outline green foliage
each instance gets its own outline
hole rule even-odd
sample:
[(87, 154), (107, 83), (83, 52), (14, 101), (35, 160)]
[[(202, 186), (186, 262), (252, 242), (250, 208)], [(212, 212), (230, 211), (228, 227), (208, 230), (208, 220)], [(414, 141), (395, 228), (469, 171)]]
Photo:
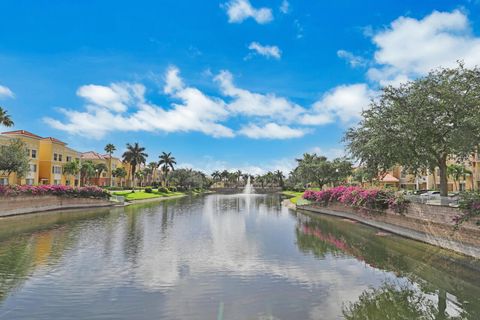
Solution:
[(175, 157), (172, 156), (171, 153), (162, 152), (162, 153), (159, 157), (160, 159), (158, 164), (161, 168), (163, 173), (164, 183), (166, 185), (167, 185), (167, 181), (168, 175), (169, 170), (174, 171), (174, 165), (176, 165), (176, 162)]
[(66, 176), (76, 176), (80, 173), (81, 167), (81, 165), (79, 161), (75, 159), (76, 160), (71, 161), (67, 163), (63, 166), (63, 174)]
[(158, 190), (158, 192), (167, 193), (169, 192), (169, 189), (165, 187), (159, 187)]
[(152, 193), (153, 192), (152, 188), (148, 187), (147, 187), (143, 190), (147, 193)]
[(211, 184), (211, 182), (206, 176), (203, 172), (190, 169), (178, 169), (171, 172), (170, 177), (171, 182), (176, 186), (178, 191), (184, 191), (198, 188), (203, 189), (208, 188)]
[(95, 164), (90, 160), (86, 160), (81, 163), (80, 173), (83, 184), (85, 184), (87, 179), (91, 178), (95, 176)]
[(344, 182), (352, 172), (352, 166), (351, 162), (344, 158), (337, 158), (330, 162), (326, 157), (318, 155), (314, 153), (313, 154), (305, 153), (301, 159), (297, 159), (298, 165), (290, 174), (288, 185), (290, 187), (299, 190), (302, 185), (304, 186), (311, 183), (315, 183), (320, 188), (328, 184), (333, 184), (335, 185)]
[(480, 216), (480, 192), (462, 192), (459, 197), (459, 207), (463, 213), (455, 217), (454, 220), (457, 228), (463, 223), (472, 219), (477, 218), (477, 224), (479, 223), (480, 219), (478, 219)]
[(95, 171), (98, 178), (100, 177), (102, 173), (108, 171), (108, 167), (103, 163), (98, 163), (94, 165), (94, 167)]
[(1, 107), (0, 108), (0, 125), (2, 125), (7, 127), (11, 127), (15, 124), (14, 123), (11, 118), (10, 115), (8, 115), (7, 111)]
[(114, 177), (125, 178), (127, 176), (127, 172), (125, 168), (121, 167), (119, 167), (112, 171), (113, 178)]
[(135, 173), (138, 166), (145, 163), (148, 156), (149, 155), (144, 152), (145, 148), (140, 146), (137, 142), (132, 145), (129, 143), (127, 143), (127, 150), (123, 153), (122, 157), (124, 162), (130, 164), (131, 168), (132, 177), (136, 177)]
[(385, 171), (395, 165), (401, 165), (410, 171), (415, 173), (440, 167), (440, 191), (443, 196), (447, 196), (447, 169), (446, 162), (449, 155), (454, 155), (459, 159), (468, 157), (476, 148), (480, 139), (480, 68), (467, 69), (460, 62), (458, 68), (442, 68), (434, 70), (424, 77), (397, 87), (390, 86), (383, 88), (379, 98), (371, 102), (370, 107), (362, 112), (363, 118), (358, 126), (348, 130), (344, 137), (349, 151), (353, 157), (359, 160), (370, 170), (377, 172)]
[(26, 144), (18, 139), (12, 139), (8, 145), (0, 146), (0, 171), (3, 175), (8, 176), (13, 173), (16, 173), (18, 178), (25, 176), (29, 169), (29, 158)]

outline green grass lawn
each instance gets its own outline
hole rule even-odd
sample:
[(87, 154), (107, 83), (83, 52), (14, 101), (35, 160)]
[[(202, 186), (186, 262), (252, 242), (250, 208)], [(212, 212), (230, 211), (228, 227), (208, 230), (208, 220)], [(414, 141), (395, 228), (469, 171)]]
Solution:
[(302, 198), (303, 194), (303, 192), (287, 191), (283, 191), (282, 194), (286, 195), (291, 197), (290, 200), (293, 204), (296, 204), (298, 200)]
[(133, 193), (130, 191), (121, 191), (113, 192), (114, 195), (120, 196), (124, 196), (126, 201), (139, 200), (156, 198), (165, 197), (170, 197), (184, 195), (184, 193), (180, 192), (170, 192), (166, 193), (162, 192), (159, 192), (155, 190), (154, 189), (152, 193), (148, 193), (142, 190), (138, 190)]

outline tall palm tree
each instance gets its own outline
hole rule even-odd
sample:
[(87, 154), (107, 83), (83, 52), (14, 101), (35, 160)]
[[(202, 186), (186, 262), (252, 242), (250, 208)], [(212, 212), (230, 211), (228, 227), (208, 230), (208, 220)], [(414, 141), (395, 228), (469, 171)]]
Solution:
[(282, 171), (278, 170), (277, 170), (273, 173), (277, 180), (280, 187), (283, 188), (284, 184), (284, 178), (285, 178)]
[(109, 143), (105, 146), (104, 150), (105, 150), (109, 156), (109, 170), (108, 170), (110, 173), (110, 185), (112, 185), (113, 178), (112, 161), (112, 155), (115, 150), (116, 152), (116, 148), (113, 144)]
[(0, 108), (0, 124), (5, 126), (8, 127), (12, 127), (14, 124), (13, 120), (11, 119), (10, 115), (8, 115), (7, 111), (1, 107)]
[(221, 179), (221, 173), (217, 170), (215, 171), (211, 174), (212, 178), (215, 182)]
[(137, 142), (132, 145), (129, 143), (127, 143), (127, 150), (123, 153), (122, 157), (124, 162), (130, 164), (131, 168), (131, 176), (133, 179), (133, 190), (135, 187), (135, 180), (136, 176), (135, 175), (137, 167), (141, 165), (141, 164), (145, 164), (148, 154), (144, 153), (145, 149), (144, 147), (140, 147), (140, 146)]
[(149, 182), (153, 182), (153, 181), (155, 177), (155, 173), (158, 167), (158, 163), (156, 162), (150, 162), (148, 165), (148, 167), (150, 171), (151, 181)]
[(166, 186), (167, 182), (167, 176), (170, 168), (173, 172), (174, 170), (174, 166), (176, 163), (175, 157), (171, 156), (171, 152), (167, 153), (166, 152), (162, 152), (162, 154), (158, 157), (160, 158), (159, 165), (161, 167), (164, 174), (164, 186)]
[(81, 182), (83, 186), (84, 185), (88, 182), (86, 181), (94, 176), (95, 176), (95, 164), (90, 160), (85, 160), (87, 161), (82, 161), (80, 169), (81, 178)]

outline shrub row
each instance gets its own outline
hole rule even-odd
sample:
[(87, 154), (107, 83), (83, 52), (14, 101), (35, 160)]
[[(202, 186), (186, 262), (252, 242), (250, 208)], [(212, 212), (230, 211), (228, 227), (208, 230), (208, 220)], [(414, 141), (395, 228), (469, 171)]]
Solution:
[(95, 198), (104, 199), (109, 197), (109, 193), (101, 188), (95, 186), (75, 187), (66, 186), (58, 185), (41, 185), (37, 186), (21, 185), (22, 186), (14, 185), (9, 185), (5, 186), (0, 186), (0, 196), (6, 197), (10, 196), (33, 195), (50, 195), (70, 197)]
[(379, 189), (366, 189), (356, 186), (340, 186), (320, 191), (316, 191), (308, 190), (304, 192), (303, 197), (304, 199), (325, 205), (325, 206), (332, 202), (336, 202), (351, 206), (373, 210), (382, 211), (388, 208), (398, 213), (403, 213), (406, 209), (409, 201), (401, 194), (397, 194), (392, 191), (390, 191)]

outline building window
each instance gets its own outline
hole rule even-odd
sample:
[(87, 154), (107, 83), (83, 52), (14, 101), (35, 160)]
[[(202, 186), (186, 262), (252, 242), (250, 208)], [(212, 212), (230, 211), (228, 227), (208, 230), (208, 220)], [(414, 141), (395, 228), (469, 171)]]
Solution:
[(32, 149), (31, 152), (31, 158), (36, 159), (37, 157), (37, 150)]
[(67, 156), (66, 158), (66, 162), (71, 162), (71, 156)]
[(32, 172), (36, 172), (37, 170), (37, 165), (35, 164), (30, 164), (30, 168), (29, 171)]
[(8, 185), (8, 178), (0, 178), (0, 185)]
[(26, 179), (26, 184), (29, 185), (33, 185), (34, 183), (34, 179)]
[(54, 180), (53, 183), (55, 185), (60, 185), (60, 180)]
[(60, 161), (61, 163), (62, 159), (62, 154), (59, 154), (58, 157), (58, 161)]
[(62, 172), (61, 173), (62, 169), (61, 171), (62, 168), (59, 166), (53, 166), (52, 169), (52, 173), (55, 174), (61, 174)]
[(58, 156), (57, 153), (54, 153), (53, 160), (56, 161), (58, 160)]
[(65, 184), (68, 186), (70, 185), (70, 180), (66, 180)]

